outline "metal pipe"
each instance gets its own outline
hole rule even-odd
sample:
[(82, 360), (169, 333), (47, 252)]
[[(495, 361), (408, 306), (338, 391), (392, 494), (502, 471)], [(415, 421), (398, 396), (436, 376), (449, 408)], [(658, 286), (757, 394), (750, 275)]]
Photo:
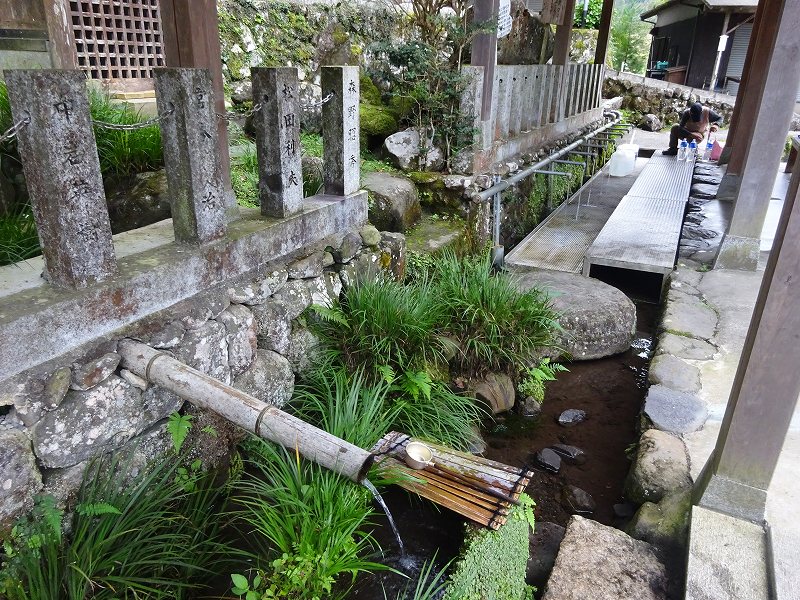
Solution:
[(306, 458), (320, 465), (356, 482), (362, 482), (374, 461), (374, 455), (369, 452), (313, 426), (293, 416), (242, 391), (225, 384), (177, 360), (168, 354), (156, 350), (142, 343), (127, 339), (120, 341), (118, 351), (122, 358), (122, 366), (148, 381), (156, 384), (199, 407), (213, 411), (238, 426), (261, 437), (290, 449), (294, 449)]
[(523, 180), (534, 174), (555, 160), (569, 153), (597, 135), (614, 125), (619, 123), (619, 119), (617, 119), (605, 125), (556, 152), (552, 155), (525, 169), (505, 180), (480, 193), (479, 198), (485, 202), (495, 194), (506, 190)]

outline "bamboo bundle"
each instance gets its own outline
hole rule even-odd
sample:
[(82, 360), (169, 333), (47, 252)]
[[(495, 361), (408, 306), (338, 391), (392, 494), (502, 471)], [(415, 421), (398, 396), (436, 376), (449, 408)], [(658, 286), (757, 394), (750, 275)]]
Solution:
[(505, 524), (512, 502), (516, 502), (529, 483), (532, 476), (531, 472), (438, 445), (425, 442), (433, 450), (435, 466), (419, 470), (410, 469), (405, 463), (405, 447), (412, 438), (400, 432), (389, 432), (372, 449), (378, 465), (391, 480), (401, 487), (449, 509), (475, 522), (495, 530)]

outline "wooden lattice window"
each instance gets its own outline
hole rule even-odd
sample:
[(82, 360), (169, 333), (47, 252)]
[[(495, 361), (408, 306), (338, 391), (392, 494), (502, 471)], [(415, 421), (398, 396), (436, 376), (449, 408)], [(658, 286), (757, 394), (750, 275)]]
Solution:
[(164, 66), (161, 24), (157, 0), (70, 0), (70, 15), (78, 65), (92, 79), (122, 79), (151, 78), (153, 67)]

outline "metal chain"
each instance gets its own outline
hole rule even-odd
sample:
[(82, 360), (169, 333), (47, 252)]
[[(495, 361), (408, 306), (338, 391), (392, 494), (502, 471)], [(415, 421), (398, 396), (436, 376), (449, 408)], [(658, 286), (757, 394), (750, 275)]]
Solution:
[(119, 124), (106, 122), (102, 121), (92, 120), (93, 125), (97, 126), (104, 129), (128, 131), (142, 129), (153, 125), (166, 118), (176, 111), (174, 108), (169, 108), (160, 115), (139, 123), (129, 124)]
[(215, 113), (218, 118), (229, 122), (236, 119), (241, 118), (247, 118), (253, 115), (258, 112), (262, 109), (262, 103), (257, 103), (248, 111), (243, 112), (231, 111), (224, 113)]
[(0, 144), (10, 140), (14, 138), (17, 134), (20, 131), (29, 124), (31, 120), (29, 116), (16, 123), (10, 128), (0, 136)]
[(330, 92), (325, 98), (323, 98), (319, 101), (313, 102), (306, 104), (301, 105), (301, 109), (307, 110), (312, 108), (319, 107), (325, 104), (331, 100), (334, 96), (334, 92)]

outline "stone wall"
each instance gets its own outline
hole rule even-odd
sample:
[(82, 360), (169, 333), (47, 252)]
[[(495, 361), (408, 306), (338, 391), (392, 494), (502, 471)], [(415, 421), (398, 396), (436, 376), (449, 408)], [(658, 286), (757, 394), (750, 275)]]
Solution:
[(635, 75), (607, 70), (603, 88), (603, 97), (608, 98), (623, 97), (622, 108), (633, 112), (636, 120), (646, 114), (655, 114), (664, 125), (676, 124), (679, 120), (681, 112), (691, 103), (699, 101), (722, 116), (724, 124), (729, 124), (735, 104), (735, 97), (731, 96)]
[(230, 280), (133, 323), (119, 331), (0, 382), (0, 533), (31, 507), (36, 494), (53, 494), (63, 506), (77, 490), (88, 462), (98, 454), (120, 448), (136, 448), (137, 460), (144, 461), (169, 450), (171, 443), (164, 426), (171, 412), (182, 410), (196, 414), (192, 430), (197, 456), (210, 465), (224, 458), (241, 434), (215, 414), (198, 411), (172, 394), (119, 367), (120, 357), (115, 350), (120, 338), (134, 338), (166, 352), (197, 369), (279, 407), (290, 399), (296, 375), (310, 366), (317, 341), (299, 317), (311, 303), (328, 304), (358, 278), (372, 276), (385, 269), (400, 279), (405, 265), (405, 239), (401, 234), (379, 233), (373, 226), (366, 226), (336, 234), (286, 260)]

